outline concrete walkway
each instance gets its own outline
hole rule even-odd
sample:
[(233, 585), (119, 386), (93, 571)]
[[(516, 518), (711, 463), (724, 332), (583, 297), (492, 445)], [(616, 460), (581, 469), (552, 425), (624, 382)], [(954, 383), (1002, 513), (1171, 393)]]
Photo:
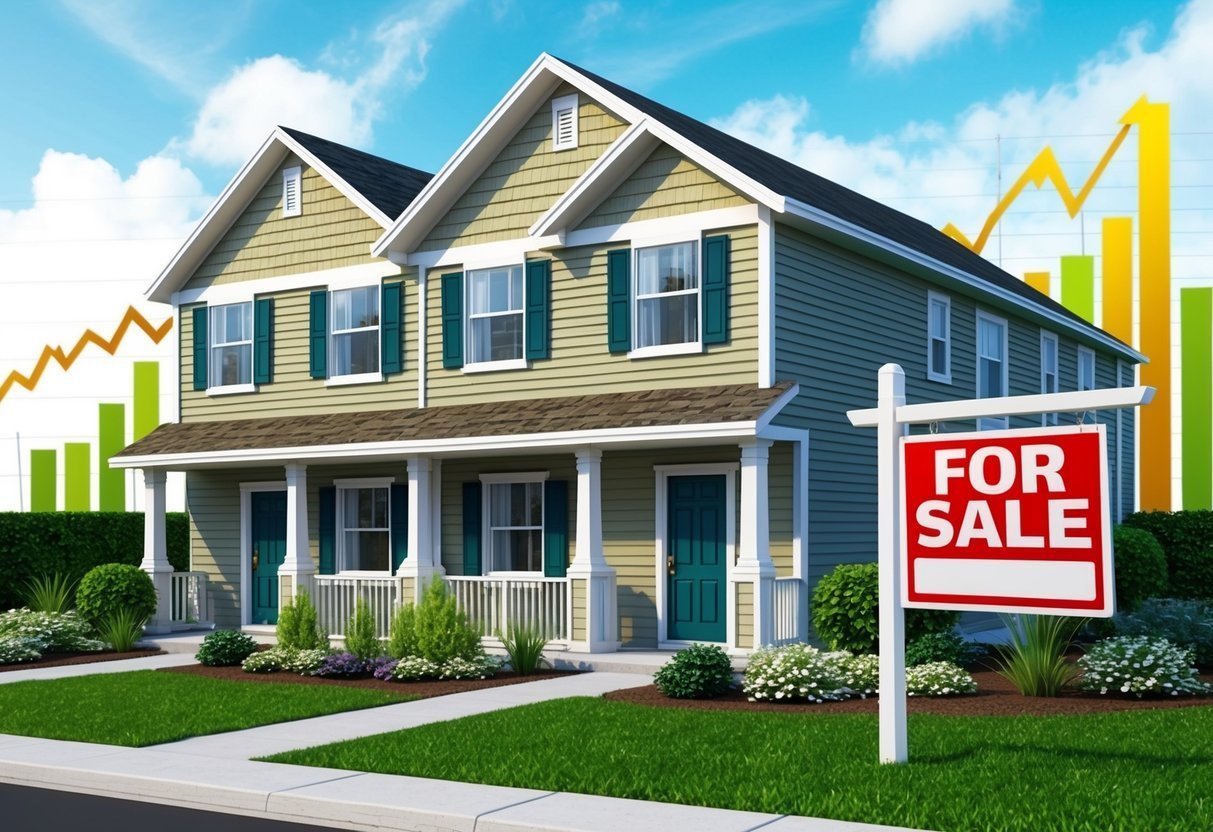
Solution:
[(5, 671), (0, 674), (0, 684), (31, 680), (57, 679), (82, 676), (117, 673), (130, 671), (179, 666), (197, 663), (192, 655), (178, 654), (169, 654), (111, 661)]

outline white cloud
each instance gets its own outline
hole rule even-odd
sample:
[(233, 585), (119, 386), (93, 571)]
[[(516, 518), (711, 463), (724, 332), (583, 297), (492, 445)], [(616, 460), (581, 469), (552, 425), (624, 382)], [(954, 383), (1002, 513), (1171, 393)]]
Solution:
[(621, 11), (621, 4), (615, 0), (597, 0), (586, 5), (583, 10), (581, 19), (577, 27), (581, 34), (588, 36), (593, 35), (598, 27), (606, 20), (618, 16)]
[(904, 65), (915, 61), (979, 28), (998, 30), (1011, 20), (1015, 12), (1015, 0), (902, 0), (878, 0), (869, 13), (864, 25), (861, 40), (864, 54), (874, 62), (889, 65)]

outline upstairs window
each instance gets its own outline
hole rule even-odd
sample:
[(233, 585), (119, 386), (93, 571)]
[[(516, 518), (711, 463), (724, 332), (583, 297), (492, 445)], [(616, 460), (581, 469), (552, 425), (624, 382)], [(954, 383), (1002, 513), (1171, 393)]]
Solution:
[(635, 319), (635, 348), (639, 349), (682, 344), (699, 344), (700, 287), (696, 243), (689, 242), (641, 249), (636, 250)]
[(210, 307), (210, 348), (209, 366), (210, 370), (209, 387), (214, 388), (232, 387), (252, 384), (253, 362), (253, 305), (251, 301)]
[(1095, 389), (1095, 355), (1093, 351), (1087, 348), (1079, 347), (1077, 354), (1077, 391), (1087, 391)]
[(331, 322), (330, 347), (332, 358), (330, 376), (354, 376), (366, 374), (378, 374), (380, 370), (380, 349), (379, 318), (380, 286), (375, 286), (331, 291)]
[[(976, 341), (977, 345), (977, 397), (982, 399), (1008, 396), (1007, 321), (979, 311), (977, 315)], [(978, 420), (978, 430), (1006, 428), (1008, 424), (1007, 417), (985, 417)]]
[(541, 572), (544, 568), (543, 550), (544, 532), (544, 481), (537, 479), (529, 481), (488, 482), (485, 515), (488, 543), (487, 562), (490, 572)]
[(468, 344), (469, 364), (483, 364), (495, 362), (523, 360), (524, 306), (523, 270), (521, 266), (468, 271), (467, 275), (468, 285)]
[(578, 98), (577, 94), (573, 94), (553, 99), (552, 104), (552, 134), (553, 138), (552, 147), (554, 151), (573, 149), (578, 146)]
[[(1059, 392), (1059, 370), (1058, 366), (1059, 352), (1057, 336), (1051, 333), (1042, 332), (1040, 348), (1041, 360), (1041, 394), (1053, 394)], [(1042, 413), (1042, 426), (1054, 426), (1058, 424), (1058, 413)]]
[(929, 380), (947, 383), (951, 383), (950, 346), (951, 321), (950, 314), (950, 297), (933, 292), (928, 292), (928, 366), (927, 375)]
[(358, 571), (389, 572), (390, 565), (389, 486), (378, 487), (345, 487), (338, 489), (340, 558), (343, 570)]
[(282, 170), (283, 179), (282, 216), (287, 217), (299, 216), (301, 212), (301, 167), (295, 166)]

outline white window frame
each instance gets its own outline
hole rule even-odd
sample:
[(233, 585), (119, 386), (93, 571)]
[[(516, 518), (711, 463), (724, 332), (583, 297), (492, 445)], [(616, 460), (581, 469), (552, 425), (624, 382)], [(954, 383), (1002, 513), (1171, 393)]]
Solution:
[[(950, 296), (932, 291), (928, 291), (927, 300), (927, 319), (926, 323), (927, 345), (927, 378), (932, 381), (952, 384), (951, 365), (951, 305)], [(935, 339), (932, 329), (932, 314), (936, 304), (943, 304), (946, 325), (944, 337), (944, 359), (945, 367), (943, 372), (938, 372), (932, 367), (934, 354), (933, 343)]]
[[(515, 577), (532, 579), (543, 576), (546, 559), (546, 539), (543, 533), (546, 523), (546, 494), (541, 494), (540, 553), (540, 568), (536, 571), (493, 571), (492, 533), (493, 527), (490, 522), (491, 502), (489, 491), (492, 485), (512, 485), (516, 484), (545, 483), (549, 477), (549, 471), (532, 472), (480, 474), (480, 481), (483, 489), (482, 508), (482, 532), (483, 550), (481, 574), (487, 577)], [(535, 527), (496, 527), (499, 528), (536, 528)]]
[[(325, 386), (339, 386), (353, 384), (380, 382), (384, 379), (382, 371), (383, 362), (382, 343), (379, 333), (382, 325), (382, 308), (378, 309), (378, 323), (373, 326), (359, 327), (337, 331), (335, 327), (335, 310), (337, 293), (369, 289), (373, 291), (378, 306), (382, 304), (382, 285), (378, 283), (337, 287), (328, 289), (328, 324), (327, 343), (329, 371)], [(376, 334), (376, 348), (378, 352), (378, 371), (365, 373), (336, 374), (336, 346), (337, 336), (373, 330)]]
[[(1080, 346), (1077, 348), (1076, 369), (1076, 384), (1075, 389), (1079, 391), (1096, 389), (1096, 379), (1097, 375), (1096, 358), (1095, 352), (1089, 348)], [(1083, 387), (1084, 363), (1084, 358), (1089, 360), (1090, 380), (1090, 387)]]
[[(631, 253), (631, 278), (629, 292), (632, 347), (628, 354), (630, 359), (662, 356), (683, 355), (703, 352), (703, 320), (702, 237), (689, 240), (682, 236), (675, 239), (658, 237), (650, 240), (633, 241)], [(641, 300), (676, 295), (686, 295), (692, 293), (696, 296), (697, 336), (695, 341), (637, 347), (639, 332), (639, 308)], [(639, 291), (640, 271), (640, 253), (645, 250), (688, 244), (692, 246), (696, 273), (696, 288), (692, 290), (682, 290), (652, 294), (641, 296)]]
[[(253, 299), (229, 303), (207, 306), (207, 394), (211, 396), (255, 392), (257, 388), (253, 380), (255, 369), (255, 320)], [(217, 369), (213, 354), (215, 349), (222, 346), (241, 346), (248, 345), (249, 364), (249, 383), (222, 385), (216, 383)], [(226, 341), (222, 344), (216, 343), (214, 339), (217, 328), (214, 320), (216, 312), (231, 306), (247, 306), (250, 326), (250, 336), (248, 340), (234, 341)]]
[[(552, 99), (551, 103), (552, 123), (552, 150), (557, 151), (577, 149), (579, 140), (579, 97), (574, 93)], [(563, 142), (559, 141), (559, 113), (570, 109), (572, 113), (572, 134), (571, 139)]]
[[(461, 371), (469, 374), (506, 370), (526, 369), (529, 365), (526, 355), (526, 263), (503, 265), (479, 266), (472, 268), (465, 268), (463, 278), (463, 293), (464, 305), (463, 312), (464, 352), (466, 359)], [(522, 354), (520, 358), (477, 362), (473, 360), (472, 338), (472, 328), (473, 315), (471, 311), (472, 295), (471, 287), (473, 272), (520, 268), (522, 289), (521, 306), (517, 311), (486, 313), (477, 313), (474, 318), (479, 319), (509, 315), (519, 315), (522, 323)]]
[[(392, 569), (391, 502), (391, 486), (395, 481), (395, 477), (339, 479), (333, 481), (333, 485), (336, 490), (335, 547), (334, 554), (335, 570), (338, 574), (354, 576), (380, 577), (393, 574)], [(388, 569), (384, 571), (346, 569), (346, 561), (343, 493), (349, 490), (382, 488), (387, 490)], [(380, 531), (380, 529), (365, 529), (365, 531)]]
[[(976, 314), (975, 329), (975, 398), (985, 398), (980, 391), (982, 375), (981, 368), (982, 357), (981, 350), (981, 326), (983, 321), (1001, 326), (1003, 335), (1002, 342), (1002, 363), (1001, 396), (1009, 396), (1009, 326), (1006, 319), (978, 309)], [(977, 420), (977, 430), (1006, 429), (1009, 425), (1009, 417), (984, 417)]]
[[(1060, 378), (1059, 365), (1060, 345), (1058, 337), (1055, 333), (1042, 330), (1040, 338), (1041, 380), (1040, 393), (1045, 394), (1060, 392)], [(1045, 362), (1045, 343), (1052, 343), (1053, 354), (1052, 367), (1053, 389), (1049, 389), (1047, 384), (1048, 368)], [(1059, 415), (1055, 412), (1050, 413), (1042, 413), (1042, 426), (1055, 426), (1059, 424)]]
[[(283, 169), (282, 176), (283, 195), (282, 200), (282, 218), (300, 216), (302, 212), (302, 183), (301, 166), (294, 166)], [(288, 190), (293, 183), (294, 189), (294, 204), (288, 202)]]

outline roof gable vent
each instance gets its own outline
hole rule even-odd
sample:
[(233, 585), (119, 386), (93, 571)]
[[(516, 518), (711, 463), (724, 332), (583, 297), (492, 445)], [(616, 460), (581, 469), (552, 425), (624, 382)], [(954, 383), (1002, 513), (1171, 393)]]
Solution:
[(301, 212), (301, 166), (294, 166), (283, 170), (282, 217), (300, 216)]
[(553, 140), (552, 149), (556, 151), (576, 148), (578, 144), (578, 97), (576, 93), (552, 99)]

